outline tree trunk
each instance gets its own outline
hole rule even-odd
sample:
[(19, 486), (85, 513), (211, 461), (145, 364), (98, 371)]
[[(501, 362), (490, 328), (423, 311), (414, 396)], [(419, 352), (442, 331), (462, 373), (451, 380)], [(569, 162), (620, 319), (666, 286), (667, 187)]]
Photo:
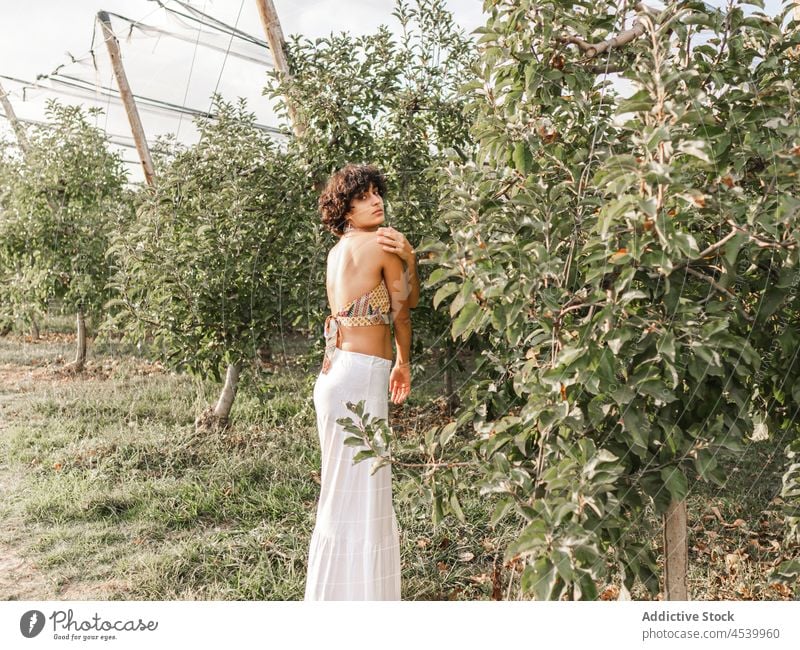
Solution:
[(227, 421), (235, 398), (239, 376), (241, 371), (241, 364), (230, 364), (227, 369), (225, 384), (214, 410), (214, 415), (222, 421)]
[(75, 370), (82, 370), (86, 359), (86, 350), (87, 346), (86, 337), (86, 330), (84, 314), (81, 308), (79, 308), (77, 314), (77, 338), (76, 357), (73, 365)]
[(228, 365), (225, 383), (217, 403), (214, 407), (208, 407), (203, 412), (195, 421), (195, 427), (197, 431), (204, 429), (209, 430), (216, 430), (221, 428), (225, 428), (228, 424), (230, 414), (235, 397), (239, 378), (242, 368), (241, 363), (237, 363)]
[(678, 502), (673, 500), (663, 518), (664, 570), (664, 600), (688, 600), (687, 580), (688, 564), (688, 541), (686, 503), (685, 499)]
[(257, 358), (257, 366), (261, 368), (265, 367), (272, 362), (272, 350), (269, 344), (263, 344), (257, 348), (256, 352)]
[(40, 329), (38, 323), (34, 314), (31, 314), (30, 318), (31, 322), (31, 333), (32, 339), (38, 341), (40, 338)]

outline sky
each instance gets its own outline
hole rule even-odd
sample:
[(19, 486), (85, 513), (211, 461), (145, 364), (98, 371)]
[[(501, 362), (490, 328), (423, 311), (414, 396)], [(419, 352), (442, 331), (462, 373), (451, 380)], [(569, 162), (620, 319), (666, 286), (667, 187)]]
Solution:
[[(100, 9), (123, 17), (111, 15), (112, 25), (119, 40), (130, 88), (137, 95), (205, 111), (211, 109), (211, 95), (216, 89), (228, 102), (243, 96), (260, 125), (278, 126), (271, 100), (261, 94), (272, 62), (268, 52), (259, 46), (205, 28), (201, 36), (198, 24), (170, 13), (153, 0), (0, 0), (0, 82), (6, 91), (18, 117), (24, 120), (45, 120), (45, 100), (56, 97), (60, 102), (102, 107), (104, 113), (96, 118), (95, 123), (109, 134), (113, 147), (122, 152), (132, 182), (142, 182), (143, 176), (122, 104), (102, 94), (102, 88), (117, 88), (96, 16)], [(273, 0), (285, 35), (300, 34), (311, 39), (343, 31), (355, 34), (372, 33), (382, 23), (395, 30), (398, 21), (391, 15), (395, 0)], [(255, 0), (182, 0), (198, 10), (259, 39), (265, 39)], [(190, 115), (163, 114), (139, 102), (139, 112), (148, 141), (153, 142), (157, 136), (172, 133), (184, 144), (196, 142), (198, 135)], [(446, 0), (457, 24), (469, 33), (484, 23), (482, 0)], [(124, 19), (179, 34), (181, 38), (171, 35), (130, 30), (131, 23)], [(190, 15), (176, 0), (160, 0), (168, 8)], [(766, 0), (766, 12), (772, 15), (779, 10), (781, 0)], [(9, 137), (11, 132), (5, 119), (0, 118), (0, 134)], [(51, 77), (37, 80), (39, 75), (59, 74), (60, 84)], [(63, 83), (83, 84), (81, 91)], [(711, 4), (722, 5), (724, 0), (711, 0)], [(213, 44), (217, 49), (197, 42)]]
[[(277, 126), (279, 121), (272, 109), (272, 100), (262, 95), (272, 61), (267, 50), (204, 28), (222, 51), (196, 44), (200, 25), (167, 12), (153, 0), (0, 0), (0, 83), (6, 91), (19, 119), (45, 120), (46, 98), (58, 98), (60, 102), (97, 106), (105, 111), (95, 122), (110, 135), (113, 145), (122, 152), (133, 183), (143, 180), (136, 150), (119, 144), (132, 145), (131, 131), (121, 102), (90, 90), (96, 86), (117, 89), (96, 15), (101, 9), (147, 25), (179, 33), (185, 38), (134, 31), (129, 39), (130, 23), (111, 14), (112, 25), (120, 43), (126, 74), (133, 93), (205, 111), (211, 109), (211, 95), (216, 89), (228, 102), (243, 96), (260, 125)], [(391, 15), (395, 0), (273, 0), (285, 35), (300, 34), (311, 39), (343, 31), (359, 34), (373, 33), (381, 23), (393, 27), (397, 20)], [(262, 40), (266, 40), (255, 0), (187, 0), (189, 5)], [(151, 110), (139, 103), (139, 111), (146, 137), (151, 143), (159, 134), (174, 133), (186, 145), (196, 141), (198, 135), (190, 115), (165, 114)], [(482, 23), (481, 0), (446, 0), (459, 26), (469, 33)], [(75, 90), (48, 78), (38, 81), (40, 88), (31, 87), (39, 75), (48, 75), (56, 71), (64, 82), (66, 77), (79, 78), (89, 89), (71, 95)], [(161, 0), (168, 8), (187, 13), (175, 0)], [(0, 117), (0, 132), (10, 138), (11, 131), (6, 120)], [(247, 58), (226, 54), (229, 45), (244, 54)]]

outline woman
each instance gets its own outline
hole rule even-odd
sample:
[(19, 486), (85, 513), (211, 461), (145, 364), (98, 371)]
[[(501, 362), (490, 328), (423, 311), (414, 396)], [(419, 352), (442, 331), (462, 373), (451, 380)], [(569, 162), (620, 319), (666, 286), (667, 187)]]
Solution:
[[(372, 165), (348, 165), (331, 176), (319, 200), (323, 224), (341, 239), (328, 253), (326, 287), (332, 313), (325, 321), (326, 354), (313, 393), (321, 451), (321, 488), (316, 521), (310, 544), (305, 600), (400, 600), (400, 559), (398, 526), (392, 504), (391, 465), (385, 465), (371, 475), (369, 460), (353, 465), (353, 457), (360, 449), (342, 444), (349, 435), (335, 420), (355, 416), (345, 404), (365, 400), (365, 413), (388, 420), (387, 390), (395, 404), (403, 403), (410, 393), (410, 354), (411, 332), (409, 308), (416, 306), (419, 292), (414, 251), (403, 235), (392, 228), (384, 228), (383, 198), (386, 191), (385, 177)], [(394, 367), (389, 323), (393, 323), (397, 352)]]

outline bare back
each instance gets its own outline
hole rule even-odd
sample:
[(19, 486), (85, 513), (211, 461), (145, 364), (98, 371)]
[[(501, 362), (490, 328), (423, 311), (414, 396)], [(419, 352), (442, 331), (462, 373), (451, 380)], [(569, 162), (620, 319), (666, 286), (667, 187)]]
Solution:
[[(384, 277), (384, 263), (386, 254), (378, 243), (376, 232), (358, 232), (341, 239), (330, 251), (327, 260), (326, 286), (328, 299), (332, 313), (336, 313), (354, 299), (375, 288)], [(390, 327), (385, 324), (362, 326), (340, 326), (340, 347), (344, 350), (382, 357), (391, 360), (393, 356)]]

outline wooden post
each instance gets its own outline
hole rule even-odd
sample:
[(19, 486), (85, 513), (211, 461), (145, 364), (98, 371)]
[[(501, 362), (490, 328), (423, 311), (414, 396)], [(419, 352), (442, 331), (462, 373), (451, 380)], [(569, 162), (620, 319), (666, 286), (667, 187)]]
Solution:
[(114, 34), (108, 14), (104, 11), (99, 11), (96, 16), (101, 25), (122, 100), (126, 110), (136, 146), (144, 171), (145, 179), (148, 185), (154, 185), (155, 179), (153, 164), (137, 108), (125, 74), (117, 39)]
[[(273, 58), (276, 70), (278, 71), (282, 81), (290, 80), (291, 76), (285, 54), (285, 41), (276, 9), (272, 0), (256, 0), (259, 12)], [(298, 120), (295, 109), (289, 99), (285, 97), (288, 114), (296, 136), (300, 137), (304, 133), (305, 127)]]
[(684, 498), (680, 501), (672, 501), (663, 517), (664, 574), (664, 600), (688, 600), (687, 580), (688, 566), (688, 539), (686, 502)]
[(28, 149), (28, 143), (25, 131), (22, 125), (17, 118), (12, 106), (1, 83), (0, 85), (0, 104), (2, 104), (6, 117), (10, 121), (23, 154), (27, 155)]

